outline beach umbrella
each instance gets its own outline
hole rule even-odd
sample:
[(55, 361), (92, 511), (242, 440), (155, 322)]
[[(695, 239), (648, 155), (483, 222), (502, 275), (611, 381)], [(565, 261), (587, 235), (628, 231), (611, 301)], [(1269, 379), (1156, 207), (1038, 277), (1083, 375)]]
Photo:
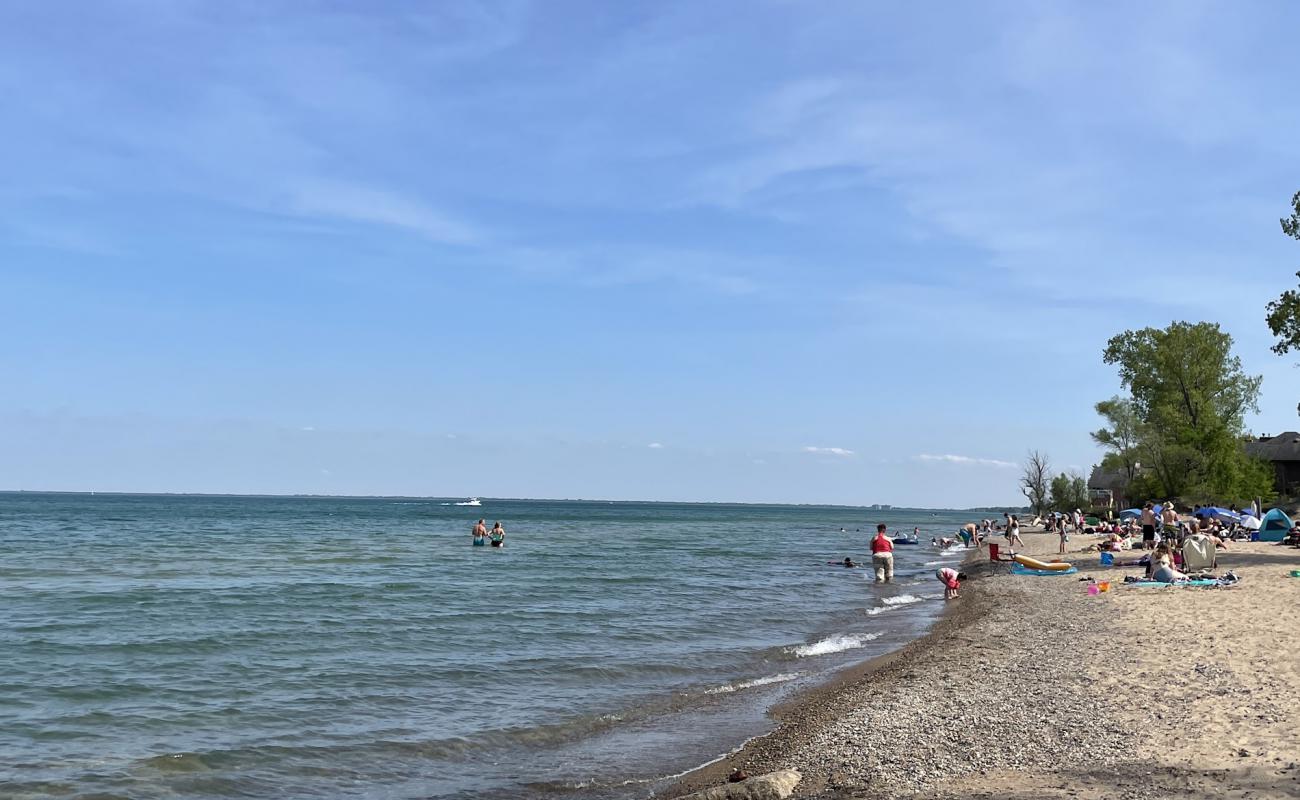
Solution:
[(1242, 516), (1238, 513), (1227, 510), (1219, 509), (1214, 517), (1222, 521), (1240, 522), (1242, 520)]
[(1249, 530), (1259, 530), (1262, 524), (1258, 518), (1246, 514), (1241, 521), (1242, 526)]
[(1119, 515), (1120, 519), (1123, 520), (1135, 519), (1141, 516), (1141, 509), (1134, 508), (1121, 511)]
[(1204, 518), (1211, 518), (1219, 516), (1221, 514), (1233, 514), (1229, 510), (1220, 507), (1204, 506), (1195, 512), (1196, 516)]

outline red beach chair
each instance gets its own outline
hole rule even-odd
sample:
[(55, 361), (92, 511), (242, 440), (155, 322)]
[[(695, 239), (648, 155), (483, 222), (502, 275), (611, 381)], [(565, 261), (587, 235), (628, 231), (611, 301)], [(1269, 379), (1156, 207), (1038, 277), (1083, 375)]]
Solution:
[(1010, 562), (1014, 560), (1014, 552), (1004, 555), (1000, 553), (1000, 546), (998, 543), (988, 542), (990, 562)]

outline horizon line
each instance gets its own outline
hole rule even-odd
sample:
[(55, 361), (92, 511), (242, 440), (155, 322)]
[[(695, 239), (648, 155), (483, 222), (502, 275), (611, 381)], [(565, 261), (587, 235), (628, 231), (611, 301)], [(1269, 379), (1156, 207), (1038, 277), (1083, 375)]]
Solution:
[[(270, 499), (407, 500), (461, 500), (464, 496), (382, 495), (365, 495), (302, 493), (169, 492), (161, 491), (108, 491), (86, 490), (8, 489), (0, 489), (0, 495), (41, 494), (135, 497), (204, 497)], [(478, 499), (511, 502), (564, 502), (699, 505), (736, 505), (839, 508), (869, 511), (947, 511), (954, 512), (1022, 508), (1022, 506), (994, 505), (961, 508), (898, 506), (890, 505), (889, 509), (874, 509), (869, 505), (856, 505), (837, 503), (754, 502), (725, 500), (705, 501), (585, 498), (506, 497), (476, 496)]]

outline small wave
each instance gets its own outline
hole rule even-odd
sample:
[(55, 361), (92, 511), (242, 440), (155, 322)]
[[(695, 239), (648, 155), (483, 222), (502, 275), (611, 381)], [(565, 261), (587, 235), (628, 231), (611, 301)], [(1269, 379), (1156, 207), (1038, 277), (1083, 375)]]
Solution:
[(761, 686), (791, 681), (801, 677), (801, 673), (782, 673), (726, 685), (706, 690), (705, 694), (713, 695), (731, 693), (745, 689)]
[(829, 654), (862, 647), (867, 643), (880, 637), (880, 633), (867, 634), (838, 635), (814, 643), (787, 648), (787, 652), (801, 658)]
[(882, 603), (887, 606), (897, 606), (920, 602), (925, 598), (915, 595), (905, 594), (895, 596), (882, 598)]

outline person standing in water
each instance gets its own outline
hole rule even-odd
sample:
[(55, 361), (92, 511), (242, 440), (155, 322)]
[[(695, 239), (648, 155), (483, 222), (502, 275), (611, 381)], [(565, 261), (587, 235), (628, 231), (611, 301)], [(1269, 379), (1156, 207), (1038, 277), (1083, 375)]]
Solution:
[(967, 575), (949, 567), (945, 567), (936, 571), (936, 578), (944, 584), (945, 589), (944, 600), (956, 599), (958, 596), (960, 581), (967, 579)]
[(504, 529), (499, 521), (496, 521), (490, 534), (491, 546), (496, 547), (504, 547), (505, 532)]
[(485, 539), (487, 535), (487, 531), (484, 520), (480, 519), (472, 528), (472, 533), (473, 545), (477, 546), (481, 546), (485, 544)]
[(887, 525), (880, 523), (877, 527), (877, 533), (871, 542), (872, 558), (876, 582), (892, 582), (894, 569), (893, 560), (893, 542), (886, 534)]

